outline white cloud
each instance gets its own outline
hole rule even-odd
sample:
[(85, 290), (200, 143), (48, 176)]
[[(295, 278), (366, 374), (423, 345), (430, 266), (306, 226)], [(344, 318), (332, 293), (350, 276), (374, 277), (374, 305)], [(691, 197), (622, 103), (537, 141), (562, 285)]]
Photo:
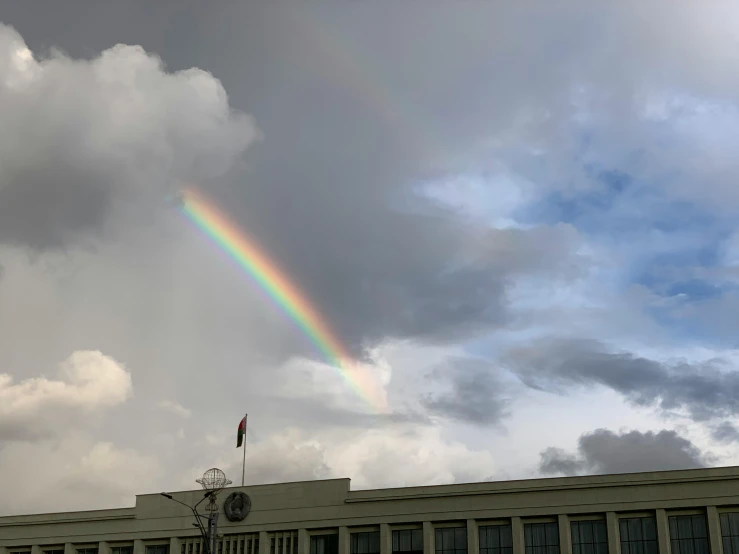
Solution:
[(191, 410), (184, 407), (176, 402), (166, 399), (159, 402), (157, 406), (162, 410), (166, 411), (173, 414), (185, 419), (190, 418), (192, 414)]
[(161, 468), (157, 461), (132, 449), (119, 448), (109, 442), (96, 442), (89, 436), (77, 433), (71, 433), (60, 439), (33, 443), (19, 442), (5, 444), (0, 451), (0, 486), (5, 493), (0, 500), (0, 514), (38, 513), (69, 510), (115, 508), (133, 506), (135, 502), (135, 495), (156, 490), (157, 483), (161, 478)]
[(60, 365), (58, 381), (44, 377), (28, 378), (14, 385), (12, 376), (0, 373), (0, 437), (19, 439), (57, 434), (67, 418), (76, 418), (123, 403), (129, 398), (132, 392), (131, 374), (116, 360), (97, 351), (76, 351)]
[[(288, 428), (254, 444), (247, 444), (246, 469), (246, 481), (253, 484), (329, 478), (351, 477), (353, 489), (365, 488), (435, 484), (484, 480), (496, 474), (498, 466), (491, 452), (471, 450), (463, 443), (445, 438), (440, 428), (402, 424), (380, 429), (340, 431), (325, 429), (306, 429)], [(232, 480), (240, 480), (241, 462), (240, 452), (236, 452), (232, 458), (221, 460), (221, 465)]]
[(0, 241), (44, 251), (62, 248), (105, 229), (116, 217), (141, 217), (162, 205), (183, 181), (196, 183), (222, 174), (260, 134), (250, 117), (231, 111), (224, 88), (210, 73), (195, 68), (167, 74), (160, 59), (145, 52), (141, 46), (116, 45), (91, 60), (74, 60), (57, 53), (48, 59), (36, 60), (17, 31), (0, 24), (0, 115), (4, 138), (0, 139)]

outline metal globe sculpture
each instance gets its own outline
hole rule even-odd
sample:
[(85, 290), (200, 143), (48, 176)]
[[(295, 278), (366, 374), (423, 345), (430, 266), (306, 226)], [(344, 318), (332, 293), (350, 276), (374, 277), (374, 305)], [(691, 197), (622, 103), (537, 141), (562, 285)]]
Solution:
[(232, 480), (227, 479), (223, 471), (217, 468), (211, 468), (204, 473), (202, 478), (196, 480), (206, 491), (213, 492), (219, 491), (232, 483)]

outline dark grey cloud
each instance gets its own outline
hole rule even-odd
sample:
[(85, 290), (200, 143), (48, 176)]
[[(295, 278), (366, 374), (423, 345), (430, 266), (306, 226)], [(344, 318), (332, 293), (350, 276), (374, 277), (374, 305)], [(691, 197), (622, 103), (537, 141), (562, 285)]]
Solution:
[(739, 430), (735, 425), (730, 422), (723, 422), (714, 426), (711, 431), (712, 438), (720, 442), (727, 443), (732, 443), (739, 442)]
[[(49, 138), (55, 156), (29, 160), (0, 191), (5, 197), (0, 239), (38, 249), (59, 247), (79, 233), (96, 238), (112, 211), (145, 188), (147, 201), (156, 206), (178, 180), (207, 181), (212, 194), (301, 286), (355, 355), (386, 338), (412, 338), (440, 342), (456, 340), (507, 323), (507, 285), (519, 275), (543, 274), (566, 279), (577, 273), (577, 233), (568, 225), (528, 229), (489, 229), (417, 193), (420, 184), (443, 175), (427, 163), (441, 164), (459, 148), (437, 151), (438, 136), (423, 127), (428, 114), (411, 114), (402, 99), (421, 90), (403, 91), (401, 84), (374, 79), (369, 66), (359, 65), (350, 52), (361, 52), (367, 45), (343, 44), (348, 60), (336, 59), (344, 40), (331, 35), (331, 29), (352, 28), (359, 20), (331, 22), (309, 9), (278, 5), (270, 9), (221, 6), (211, 13), (194, 7), (176, 13), (169, 42), (125, 31), (126, 16), (117, 9), (98, 9), (97, 26), (111, 26), (111, 40), (135, 39), (162, 56), (168, 67), (202, 67), (221, 79), (229, 95), (230, 106), (254, 116), (265, 140), (249, 150), (247, 167), (235, 166), (225, 177), (216, 177), (247, 144), (241, 135), (255, 132), (250, 123), (213, 100), (201, 105), (175, 87), (181, 81), (207, 78), (186, 73), (165, 77), (159, 67), (148, 67), (147, 91), (152, 101), (171, 106), (160, 119), (145, 118), (146, 108), (128, 115), (133, 129), (145, 119), (148, 132), (116, 149), (123, 140), (115, 133), (106, 148), (78, 153), (75, 147), (85, 148), (100, 126), (107, 131), (113, 114), (81, 112)], [(86, 55), (71, 35), (44, 28), (44, 41), (55, 37), (70, 55)], [(34, 26), (21, 12), (7, 17), (25, 33), (32, 47), (39, 43)], [(237, 20), (256, 27), (256, 20), (276, 33), (219, 28)], [(71, 107), (109, 105), (93, 96), (95, 88)], [(183, 55), (172, 45), (191, 42), (206, 36), (198, 49)], [(141, 51), (127, 50), (127, 54), (145, 66)], [(84, 44), (102, 46), (97, 32)], [(208, 80), (209, 91), (226, 97)], [(129, 17), (142, 6), (124, 10)], [(477, 140), (465, 130), (466, 140)]]
[(513, 350), (507, 355), (505, 363), (511, 370), (517, 373), (526, 385), (543, 390), (562, 390), (568, 387), (601, 385), (620, 393), (632, 403), (642, 406), (655, 406), (664, 411), (683, 410), (696, 420), (705, 420), (739, 413), (739, 375), (730, 365), (721, 360), (712, 360), (702, 363), (675, 362), (667, 363), (656, 361), (625, 352), (610, 352), (604, 344), (594, 340), (561, 339), (540, 341), (530, 346)]
[(651, 431), (646, 432), (632, 431), (618, 434), (606, 429), (598, 429), (579, 437), (577, 453), (570, 453), (558, 448), (550, 447), (541, 452), (539, 469), (540, 473), (569, 475), (584, 474), (606, 474), (699, 468), (708, 465), (713, 459), (712, 455), (702, 453), (692, 442), (680, 436), (674, 431), (663, 430), (656, 433)]
[(422, 401), (425, 408), (434, 414), (460, 421), (477, 425), (486, 426), (499, 423), (508, 413), (508, 389), (495, 374), (495, 367), (483, 360), (468, 358), (454, 358), (447, 361), (443, 366), (435, 368), (430, 375), (433, 381), (437, 381), (443, 385), (449, 385), (450, 389), (441, 393), (426, 395)]

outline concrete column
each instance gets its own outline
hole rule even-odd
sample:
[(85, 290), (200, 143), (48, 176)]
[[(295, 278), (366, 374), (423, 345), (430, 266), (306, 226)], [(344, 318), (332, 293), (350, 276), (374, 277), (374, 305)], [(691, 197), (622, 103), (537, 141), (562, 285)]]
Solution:
[(338, 536), (338, 554), (350, 554), (350, 535), (348, 527), (344, 526), (340, 526)]
[(32, 545), (31, 548), (31, 554), (42, 554), (41, 548), (40, 545)]
[(306, 528), (302, 528), (298, 530), (298, 554), (310, 554), (310, 541), (309, 536)]
[(512, 532), (512, 550), (513, 554), (525, 554), (524, 525), (520, 517), (515, 516), (511, 518)]
[(257, 554), (269, 554), (270, 550), (270, 537), (268, 531), (259, 531), (259, 549)]
[(435, 554), (435, 538), (434, 529), (432, 523), (426, 520), (423, 524), (423, 548), (424, 554)]
[[(98, 554), (110, 554), (111, 550), (110, 549), (109, 543), (106, 541), (100, 541), (98, 545)], [(170, 549), (170, 553), (173, 554), (180, 554), (180, 552), (179, 547), (176, 551), (171, 548)]]
[(722, 541), (722, 537), (720, 525), (720, 518), (716, 506), (707, 506), (707, 520), (711, 554), (723, 554)]
[(64, 554), (76, 554), (76, 551), (73, 544), (71, 543), (65, 543), (64, 550)]
[(618, 519), (615, 512), (607, 512), (606, 515), (607, 532), (608, 544), (608, 550), (609, 554), (621, 554), (620, 539), (620, 532)]
[(571, 528), (569, 518), (566, 514), (558, 514), (558, 525), (560, 549), (560, 554), (572, 554), (572, 547)]
[[(135, 539), (133, 545), (133, 554), (145, 554), (145, 549), (143, 541), (140, 539)], [(67, 554), (66, 551), (65, 554)]]
[(392, 531), (390, 528), (389, 524), (381, 523), (380, 526), (380, 554), (392, 554)]
[(671, 550), (669, 526), (669, 522), (668, 517), (664, 509), (656, 509), (656, 521), (658, 544), (659, 554), (671, 554)]
[(8, 554), (8, 551), (7, 547), (0, 546), (0, 554)]
[(467, 550), (468, 554), (479, 554), (479, 535), (477, 523), (476, 519), (467, 519)]
[[(181, 540), (177, 537), (171, 537), (170, 539), (169, 554), (181, 554)], [(103, 554), (101, 551), (97, 554)]]

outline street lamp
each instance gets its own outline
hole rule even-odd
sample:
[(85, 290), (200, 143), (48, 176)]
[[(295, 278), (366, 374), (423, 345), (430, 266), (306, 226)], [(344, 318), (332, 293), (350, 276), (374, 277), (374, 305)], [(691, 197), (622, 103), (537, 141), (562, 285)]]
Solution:
[[(184, 506), (191, 510), (194, 516), (196, 521), (193, 526), (197, 526), (204, 544), (205, 554), (211, 554), (210, 549), (210, 537), (203, 524), (201, 518), (204, 515), (197, 513), (197, 508), (206, 498), (210, 498), (213, 494), (214, 491), (207, 491), (204, 496), (194, 507), (187, 504), (176, 499), (170, 494), (162, 492), (160, 495)], [(208, 515), (208, 529), (211, 530), (210, 520), (212, 516)], [(179, 554), (177, 553), (170, 553), (173, 554)]]
[[(191, 510), (197, 522), (192, 524), (200, 529), (199, 530), (204, 543), (204, 554), (215, 554), (218, 549), (217, 544), (217, 538), (218, 506), (216, 502), (216, 495), (224, 488), (228, 486), (231, 482), (219, 468), (211, 468), (204, 473), (202, 478), (196, 480), (206, 491), (203, 498), (193, 507), (177, 500), (171, 495), (167, 493), (159, 493), (163, 496), (186, 507)], [(209, 512), (207, 519), (207, 532), (201, 519), (202, 515), (197, 512), (197, 506), (207, 498), (210, 498), (210, 503), (206, 508)]]

